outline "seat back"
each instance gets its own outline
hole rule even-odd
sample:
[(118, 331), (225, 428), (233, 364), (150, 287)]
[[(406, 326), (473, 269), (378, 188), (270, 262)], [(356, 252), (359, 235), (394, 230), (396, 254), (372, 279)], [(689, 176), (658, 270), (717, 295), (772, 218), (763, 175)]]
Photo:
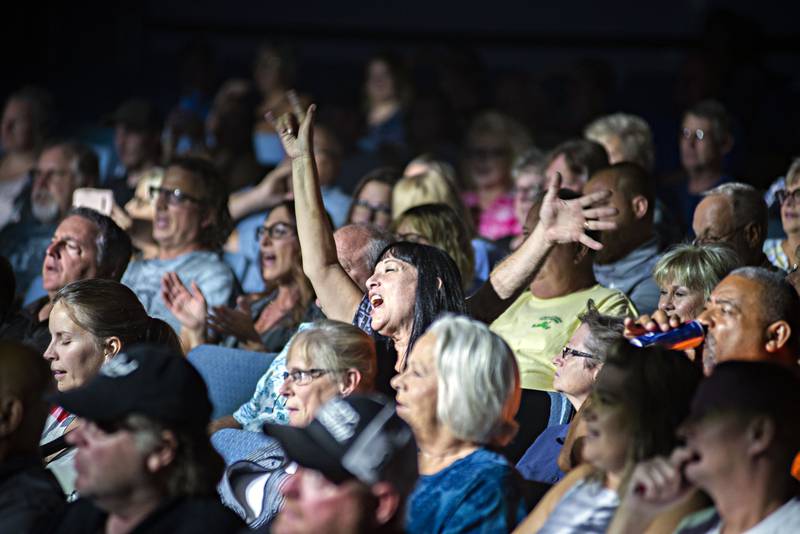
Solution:
[(188, 355), (189, 360), (205, 380), (213, 407), (212, 420), (231, 414), (252, 396), (258, 381), (275, 358), (275, 353), (265, 353), (248, 351), (211, 345), (201, 345), (192, 350)]

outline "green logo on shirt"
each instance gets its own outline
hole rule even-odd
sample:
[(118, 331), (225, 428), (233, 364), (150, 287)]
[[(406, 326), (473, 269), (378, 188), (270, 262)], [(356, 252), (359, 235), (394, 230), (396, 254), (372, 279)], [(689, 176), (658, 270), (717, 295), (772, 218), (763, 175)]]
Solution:
[(532, 328), (541, 328), (546, 330), (550, 329), (552, 324), (559, 324), (563, 322), (559, 317), (555, 316), (544, 316), (540, 317), (540, 321), (536, 323), (532, 324)]

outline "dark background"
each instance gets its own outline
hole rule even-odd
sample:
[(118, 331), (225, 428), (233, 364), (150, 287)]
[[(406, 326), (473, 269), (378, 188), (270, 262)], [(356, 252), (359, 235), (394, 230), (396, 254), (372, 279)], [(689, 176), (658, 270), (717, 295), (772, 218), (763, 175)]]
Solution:
[[(481, 108), (496, 107), (524, 120), (543, 149), (581, 130), (587, 121), (602, 113), (624, 111), (642, 114), (654, 127), (659, 171), (677, 167), (676, 135), (682, 109), (704, 96), (721, 99), (736, 116), (736, 146), (728, 165), (734, 175), (761, 186), (786, 170), (792, 155), (800, 155), (800, 75), (799, 2), (717, 2), (698, 0), (663, 2), (496, 2), (466, 3), (408, 0), (401, 2), (196, 2), (182, 0), (109, 3), (62, 2), (56, 5), (28, 4), (7, 8), (0, 43), (7, 63), (0, 90), (3, 96), (22, 85), (36, 83), (50, 90), (55, 97), (60, 134), (72, 134), (95, 124), (125, 98), (137, 95), (149, 97), (166, 113), (176, 102), (181, 90), (181, 56), (187, 50), (208, 50), (214, 87), (230, 76), (249, 77), (256, 46), (265, 39), (293, 44), (299, 64), (297, 87), (320, 103), (321, 109), (359, 111), (364, 64), (372, 53), (386, 48), (405, 57), (419, 93), (437, 88), (441, 65), (456, 58), (478, 89)], [(462, 124), (455, 120), (454, 138), (459, 136)]]

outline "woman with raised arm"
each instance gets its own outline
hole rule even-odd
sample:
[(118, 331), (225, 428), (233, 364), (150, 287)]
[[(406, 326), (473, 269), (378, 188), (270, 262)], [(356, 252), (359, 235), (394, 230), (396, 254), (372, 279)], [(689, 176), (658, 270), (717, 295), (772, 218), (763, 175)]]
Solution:
[[(313, 128), (316, 106), (312, 104), (304, 114), (297, 99), (293, 98), (294, 113), (277, 118), (268, 114), (280, 136), (287, 156), (291, 159), (293, 187), (297, 217), (297, 233), (303, 253), (303, 268), (313, 286), (323, 312), (331, 319), (350, 322), (388, 337), (398, 354), (396, 369), (401, 369), (403, 360), (417, 338), (439, 313), (446, 311), (464, 312), (459, 272), (452, 259), (437, 249), (416, 244), (402, 243), (391, 246), (381, 255), (373, 277), (368, 284), (369, 296), (365, 296), (347, 274), (338, 262), (332, 230), (324, 212), (314, 157)], [(600, 244), (585, 234), (586, 229), (599, 230), (614, 228), (613, 223), (594, 219), (615, 215), (614, 208), (591, 208), (592, 204), (607, 197), (609, 192), (601, 192), (570, 201), (559, 200), (556, 196), (557, 179), (543, 204), (541, 223), (519, 250), (499, 265), (491, 275), (490, 279), (468, 304), (483, 321), (495, 317), (512, 302), (512, 298), (535, 274), (552, 246), (557, 243), (579, 241), (593, 248), (600, 248)], [(416, 298), (411, 307), (401, 297), (397, 299), (382, 287), (400, 275), (404, 278), (402, 289)], [(432, 270), (417, 262), (417, 258), (436, 263)], [(432, 306), (425, 314), (418, 313), (422, 307)]]

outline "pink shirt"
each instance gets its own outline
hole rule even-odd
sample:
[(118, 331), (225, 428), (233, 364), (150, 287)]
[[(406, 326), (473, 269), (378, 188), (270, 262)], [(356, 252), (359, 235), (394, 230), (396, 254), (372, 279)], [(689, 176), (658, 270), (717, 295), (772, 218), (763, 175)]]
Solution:
[[(507, 193), (497, 198), (489, 208), (480, 212), (477, 221), (477, 231), (483, 237), (490, 240), (497, 240), (509, 236), (515, 236), (521, 234), (521, 224), (516, 218), (514, 211), (514, 202), (512, 193)], [(469, 191), (463, 194), (463, 199), (467, 207), (471, 209), (474, 213), (480, 211), (477, 193)]]

